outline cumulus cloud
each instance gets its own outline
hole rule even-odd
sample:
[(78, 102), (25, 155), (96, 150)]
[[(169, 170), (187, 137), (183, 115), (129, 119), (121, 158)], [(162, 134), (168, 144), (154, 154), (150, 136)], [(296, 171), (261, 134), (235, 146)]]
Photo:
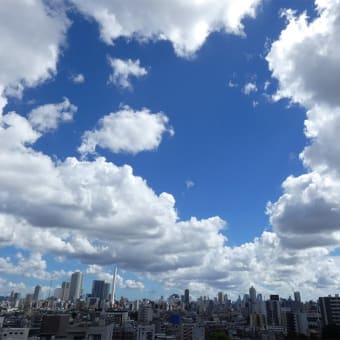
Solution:
[(46, 104), (38, 107), (34, 109), (29, 113), (28, 117), (31, 124), (36, 130), (40, 132), (44, 132), (56, 129), (61, 122), (67, 122), (72, 121), (74, 113), (77, 111), (77, 107), (75, 105), (71, 104), (68, 98), (64, 98), (63, 102), (55, 104)]
[[(105, 281), (112, 283), (112, 278), (113, 274), (106, 271), (105, 270), (102, 266), (93, 264), (95, 265), (89, 265), (86, 271), (87, 274), (92, 274), (96, 276), (98, 278)], [(141, 281), (129, 279), (125, 280), (121, 275), (117, 274), (116, 279), (116, 281), (117, 287), (121, 288), (134, 289), (144, 289), (144, 285)]]
[(8, 257), (0, 257), (0, 273), (2, 274), (17, 275), (21, 277), (25, 277), (37, 279), (42, 280), (51, 280), (58, 279), (70, 275), (70, 273), (63, 271), (65, 270), (51, 272), (47, 270), (47, 264), (40, 253), (36, 252), (37, 253), (31, 253), (29, 257), (25, 257), (20, 253), (17, 254), (15, 259)]
[(97, 123), (98, 127), (93, 130), (85, 132), (82, 137), (82, 143), (78, 150), (83, 154), (95, 153), (97, 147), (105, 148), (115, 153), (124, 152), (135, 154), (142, 151), (152, 150), (157, 149), (162, 140), (163, 135), (167, 132), (171, 135), (175, 133), (168, 123), (169, 119), (163, 112), (153, 113), (149, 110), (145, 108), (136, 112), (128, 106), (124, 106), (118, 111), (105, 116)]
[(283, 183), (283, 194), (276, 202), (268, 204), (268, 212), (271, 223), (285, 245), (294, 248), (304, 248), (322, 246), (335, 247), (340, 245), (340, 225), (339, 221), (340, 201), (339, 189), (340, 183), (340, 150), (338, 138), (338, 130), (340, 126), (340, 102), (338, 94), (340, 83), (340, 49), (337, 41), (340, 33), (340, 1), (315, 0), (318, 16), (312, 20), (308, 20), (306, 13), (298, 15), (291, 10), (287, 10), (283, 12), (288, 21), (287, 27), (282, 31), (278, 40), (273, 43), (267, 56), (267, 60), (273, 76), (278, 79), (279, 87), (274, 99), (286, 98), (305, 107), (307, 111), (307, 118), (305, 122), (305, 135), (311, 141), (299, 155), (308, 172), (298, 177), (290, 176)]
[(85, 82), (85, 76), (83, 74), (79, 73), (79, 74), (72, 75), (70, 79), (76, 84), (80, 84)]
[[(288, 294), (294, 289), (302, 289), (308, 297), (327, 292), (340, 284), (337, 258), (329, 256), (330, 250), (322, 244), (307, 251), (296, 248), (288, 250), (283, 247), (281, 233), (265, 232), (254, 241), (235, 247), (229, 247), (224, 232), (227, 223), (217, 216), (200, 220), (194, 217), (181, 221), (176, 210), (174, 197), (167, 193), (156, 194), (141, 177), (134, 175), (131, 167), (126, 165), (120, 167), (102, 158), (97, 158), (91, 161), (82, 161), (72, 157), (57, 161), (46, 155), (33, 149), (34, 144), (42, 134), (33, 129), (28, 119), (14, 112), (2, 116), (0, 128), (0, 208), (0, 245), (30, 250), (33, 254), (27, 259), (0, 259), (0, 272), (26, 275), (26, 263), (35, 268), (32, 275), (46, 278), (63, 273), (49, 273), (42, 255), (47, 253), (70, 259), (77, 259), (90, 265), (87, 271), (110, 282), (111, 274), (104, 270), (104, 265), (116, 263), (122, 268), (161, 282), (169, 289), (190, 288), (193, 294), (206, 294), (218, 290), (227, 290), (231, 296), (248, 289), (251, 284), (255, 284), (259, 290), (265, 293), (276, 291), (282, 294)], [(142, 289), (144, 284), (140, 281), (119, 278), (121, 287)], [(333, 278), (326, 286), (320, 276), (324, 271)], [(313, 270), (316, 264), (321, 271)]]
[(247, 95), (249, 95), (254, 92), (258, 92), (256, 91), (258, 90), (256, 84), (251, 82), (249, 82), (245, 84), (243, 88), (243, 93)]
[(179, 0), (171, 1), (146, 0), (138, 1), (128, 0), (123, 3), (109, 0), (99, 0), (94, 2), (90, 0), (72, 0), (78, 9), (87, 16), (93, 18), (99, 24), (101, 39), (108, 44), (112, 44), (118, 37), (135, 38), (141, 40), (168, 40), (172, 43), (177, 54), (183, 56), (192, 55), (201, 47), (211, 32), (224, 30), (229, 33), (243, 34), (242, 20), (246, 17), (255, 17), (256, 9), (262, 0), (247, 0), (241, 2), (237, 0), (205, 0), (201, 1), (193, 0), (183, 1)]
[(109, 78), (109, 83), (112, 83), (122, 88), (127, 89), (132, 89), (131, 81), (131, 77), (138, 78), (147, 75), (148, 72), (146, 68), (140, 66), (140, 59), (134, 60), (129, 59), (125, 60), (114, 58), (109, 58), (109, 62), (113, 72)]
[(47, 3), (41, 0), (33, 1), (9, 0), (2, 0), (0, 8), (0, 34), (1, 38), (0, 51), (0, 113), (7, 102), (6, 96), (21, 96), (22, 90), (26, 87), (32, 87), (53, 76), (56, 72), (56, 67), (61, 46), (64, 44), (65, 36), (69, 23), (62, 11), (55, 11), (51, 6), (47, 7)]

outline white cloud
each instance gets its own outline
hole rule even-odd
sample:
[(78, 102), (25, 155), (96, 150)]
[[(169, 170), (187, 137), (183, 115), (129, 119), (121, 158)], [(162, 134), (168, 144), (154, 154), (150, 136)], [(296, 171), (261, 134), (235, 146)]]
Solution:
[(5, 97), (9, 95), (20, 96), (24, 87), (32, 87), (53, 76), (56, 72), (56, 66), (58, 59), (60, 48), (64, 42), (66, 33), (69, 23), (60, 10), (54, 11), (52, 7), (47, 8), (47, 4), (40, 0), (34, 1), (8, 0), (2, 0), (0, 8), (0, 34), (1, 38), (0, 51), (0, 114), (7, 101)]
[[(121, 268), (159, 281), (170, 289), (190, 288), (196, 295), (223, 289), (233, 296), (248, 289), (251, 284), (256, 284), (258, 289), (266, 294), (273, 291), (288, 295), (293, 289), (301, 289), (309, 297), (331, 292), (339, 287), (338, 258), (329, 256), (329, 250), (322, 245), (308, 250), (288, 250), (284, 248), (282, 235), (268, 232), (251, 242), (235, 247), (226, 246), (227, 239), (222, 232), (226, 224), (220, 217), (199, 220), (195, 217), (181, 222), (176, 210), (174, 197), (167, 193), (156, 194), (142, 178), (134, 175), (130, 166), (119, 167), (101, 157), (91, 161), (82, 161), (70, 157), (63, 161), (54, 161), (48, 156), (33, 150), (32, 145), (40, 136), (24, 117), (13, 112), (4, 115), (0, 127), (0, 233), (0, 245), (30, 250), (32, 254), (29, 259), (19, 260), (19, 269), (15, 269), (15, 261), (8, 259), (0, 259), (0, 271), (25, 275), (26, 262), (33, 268), (32, 275), (46, 278), (63, 273), (48, 273), (45, 261), (40, 254), (52, 254), (69, 259), (78, 259), (90, 265), (88, 271), (110, 282), (111, 273), (106, 273), (101, 266), (116, 263)], [(143, 289), (143, 282), (120, 278), (121, 287)], [(327, 283), (323, 282), (320, 273), (326, 273), (332, 279)], [(321, 270), (315, 271), (315, 265)]]
[[(226, 290), (232, 294), (247, 290), (251, 284), (257, 284), (258, 290), (265, 293), (275, 291), (287, 295), (294, 289), (303, 290), (308, 298), (337, 291), (340, 284), (338, 257), (330, 256), (330, 251), (339, 241), (339, 157), (337, 135), (340, 117), (339, 100), (337, 94), (339, 48), (336, 44), (339, 28), (338, 19), (340, 1), (318, 0), (320, 18), (310, 22), (291, 14), (290, 22), (267, 56), (270, 67), (280, 86), (277, 97), (286, 96), (307, 107), (306, 135), (313, 140), (300, 156), (310, 172), (299, 177), (290, 177), (283, 183), (284, 193), (278, 201), (269, 205), (268, 210), (275, 232), (265, 232), (254, 241), (230, 248), (223, 231), (227, 223), (217, 216), (199, 220), (195, 217), (182, 221), (178, 216), (174, 197), (167, 193), (156, 194), (143, 178), (134, 175), (131, 166), (118, 166), (102, 158), (86, 161), (70, 157), (63, 160), (54, 160), (46, 154), (34, 150), (34, 144), (46, 130), (56, 127), (60, 121), (60, 111), (39, 123), (29, 120), (15, 112), (4, 113), (0, 119), (0, 245), (18, 247), (33, 252), (27, 259), (19, 255), (17, 259), (0, 258), (0, 270), (4, 274), (37, 277), (47, 279), (54, 273), (48, 272), (43, 254), (49, 253), (69, 259), (77, 259), (101, 270), (99, 266), (115, 262), (124, 269), (144, 274), (172, 288), (189, 288), (195, 292)], [(253, 15), (255, 6), (260, 1), (178, 2), (152, 2), (152, 6), (145, 6), (145, 2), (124, 2), (123, 6), (114, 1), (105, 9), (105, 0), (96, 2), (82, 1), (77, 3), (85, 13), (93, 9), (93, 15), (100, 24), (102, 37), (109, 44), (118, 36), (171, 40), (178, 54), (188, 56), (199, 48), (211, 31), (222, 29), (239, 34), (242, 28), (240, 22), (245, 15)], [(6, 38), (1, 46), (0, 69), (1, 110), (5, 104), (7, 95), (19, 95), (25, 86), (34, 86), (55, 74), (59, 50), (63, 42), (68, 24), (64, 17), (56, 14), (47, 15), (41, 1), (29, 2), (6, 0), (0, 9), (0, 34)], [(101, 133), (117, 119), (116, 112), (104, 117), (97, 130), (87, 132), (93, 141), (85, 152), (94, 152), (97, 146), (127, 151), (127, 144), (112, 143), (108, 136), (97, 139), (90, 134)], [(162, 114), (152, 114), (146, 109), (137, 112), (158, 117), (157, 133), (151, 128), (152, 136), (142, 140), (143, 149), (157, 148), (164, 132), (169, 130), (167, 117)], [(136, 127), (136, 112), (127, 107), (120, 110), (131, 113), (124, 128), (133, 147), (129, 152), (135, 152), (141, 137), (139, 124), (136, 131), (131, 132), (131, 126)], [(118, 278), (122, 287), (143, 288), (143, 282)], [(24, 284), (0, 279), (3, 288), (25, 288)], [(20, 27), (16, 25), (13, 15), (20, 17), (37, 17), (36, 20), (23, 20)], [(136, 21), (127, 20), (127, 16), (143, 8), (142, 15), (134, 15)]]
[(114, 84), (125, 89), (132, 89), (131, 81), (131, 77), (138, 78), (147, 75), (148, 72), (146, 68), (140, 66), (140, 60), (132, 60), (130, 59), (124, 60), (116, 58), (109, 58), (109, 62), (113, 72), (109, 78), (109, 82)]
[[(96, 265), (89, 265), (86, 271), (87, 274), (92, 274), (96, 276), (96, 277), (109, 283), (112, 284), (112, 278), (113, 274), (111, 273), (106, 272), (102, 266)], [(126, 281), (121, 275), (117, 274), (116, 279), (116, 283), (118, 288), (136, 289), (140, 289), (140, 290), (144, 289), (144, 284), (140, 281), (128, 279)]]
[(122, 3), (108, 0), (93, 1), (89, 0), (72, 0), (79, 10), (87, 16), (95, 19), (99, 23), (101, 39), (108, 44), (112, 44), (117, 37), (135, 38), (141, 40), (168, 40), (172, 43), (177, 54), (183, 56), (189, 56), (196, 52), (203, 44), (211, 32), (224, 30), (229, 33), (243, 34), (242, 20), (246, 17), (254, 17), (256, 9), (261, 2), (260, 0), (246, 0), (241, 2), (237, 0), (205, 0), (201, 1), (193, 0), (184, 1), (180, 0), (167, 1), (151, 0), (141, 0), (137, 2), (133, 0), (126, 0)]
[(270, 81), (265, 81), (263, 87), (264, 91), (267, 91), (271, 84)]
[(228, 87), (233, 88), (235, 88), (239, 86), (239, 85), (231, 80), (229, 80), (228, 85)]
[(49, 272), (47, 269), (47, 264), (40, 253), (36, 252), (37, 253), (31, 253), (28, 258), (24, 257), (21, 253), (17, 253), (16, 260), (9, 257), (0, 257), (0, 274), (14, 275), (42, 280), (53, 280), (70, 275), (70, 273), (63, 271), (65, 270)]
[(85, 82), (85, 76), (83, 74), (79, 73), (79, 74), (72, 75), (70, 79), (76, 84), (80, 84)]
[(56, 129), (61, 122), (67, 122), (72, 121), (73, 115), (77, 112), (77, 108), (75, 105), (71, 104), (68, 98), (64, 98), (63, 102), (56, 104), (46, 104), (38, 107), (34, 109), (29, 113), (28, 117), (31, 124), (36, 130), (40, 132), (44, 132)]
[(251, 82), (247, 82), (249, 83), (246, 83), (243, 89), (243, 93), (247, 95), (249, 95), (254, 92), (258, 92), (256, 91), (258, 90), (256, 84)]
[(300, 155), (308, 173), (296, 177), (290, 175), (283, 183), (283, 194), (276, 202), (268, 204), (268, 213), (272, 224), (285, 247), (302, 248), (325, 246), (331, 248), (340, 245), (340, 225), (339, 221), (340, 201), (340, 150), (339, 143), (340, 111), (340, 102), (338, 92), (340, 85), (340, 48), (338, 42), (338, 37), (340, 33), (340, 1), (315, 0), (318, 15), (315, 19), (309, 20), (306, 14), (298, 15), (291, 10), (285, 10), (284, 15), (288, 18), (287, 27), (282, 31), (278, 40), (273, 43), (269, 52), (267, 58), (273, 77), (277, 78), (279, 85), (278, 92), (273, 96), (276, 100), (286, 97), (306, 108), (307, 112), (307, 118), (305, 122), (305, 133), (310, 142)]
[(98, 127), (91, 131), (87, 131), (83, 134), (82, 143), (78, 150), (83, 154), (95, 153), (97, 146), (108, 149), (114, 153), (125, 152), (135, 154), (142, 151), (152, 150), (157, 149), (162, 139), (164, 133), (167, 132), (173, 135), (173, 130), (168, 124), (168, 117), (161, 112), (157, 113), (152, 113), (146, 108), (136, 111), (125, 105), (117, 112), (104, 116), (98, 123)]

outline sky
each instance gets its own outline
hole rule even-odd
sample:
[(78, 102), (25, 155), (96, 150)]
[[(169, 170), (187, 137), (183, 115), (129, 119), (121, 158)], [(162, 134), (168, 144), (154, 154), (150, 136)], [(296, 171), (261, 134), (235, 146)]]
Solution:
[(340, 232), (340, 150), (337, 132), (340, 126), (340, 48), (337, 42), (340, 31), (340, 0), (275, 1), (271, 0), (127, 0), (123, 2), (115, 0), (0, 0), (0, 215), (0, 294), (7, 295), (14, 289), (27, 294), (39, 283), (46, 294), (69, 278), (72, 271), (81, 270), (84, 274), (84, 292), (90, 292), (92, 279), (111, 280), (114, 264), (119, 268), (117, 296), (158, 298), (189, 289), (192, 296), (208, 295), (212, 297), (222, 290), (232, 298), (247, 292), (251, 284), (264, 295), (276, 293), (286, 297), (300, 290), (303, 300), (338, 293), (340, 286), (339, 258)]

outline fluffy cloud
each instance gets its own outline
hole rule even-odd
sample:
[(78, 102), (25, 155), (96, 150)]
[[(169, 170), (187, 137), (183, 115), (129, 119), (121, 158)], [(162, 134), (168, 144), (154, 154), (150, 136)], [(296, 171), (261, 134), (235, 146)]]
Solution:
[(245, 85), (243, 89), (243, 93), (247, 95), (249, 95), (253, 92), (257, 92), (257, 87), (255, 83), (250, 82), (246, 84)]
[(94, 2), (90, 0), (72, 0), (78, 9), (87, 16), (96, 20), (99, 24), (101, 39), (108, 44), (112, 44), (117, 37), (135, 38), (142, 40), (167, 40), (171, 41), (178, 55), (187, 56), (192, 54), (201, 47), (211, 32), (223, 30), (229, 33), (242, 34), (243, 30), (242, 20), (246, 17), (255, 17), (256, 9), (262, 0), (246, 0), (241, 2), (237, 0), (189, 0), (185, 1), (179, 0), (170, 1), (148, 0), (137, 1), (127, 0), (123, 3), (109, 0), (99, 0)]
[(0, 273), (2, 274), (17, 275), (22, 277), (26, 277), (33, 278), (41, 280), (54, 280), (71, 274), (64, 271), (65, 270), (51, 272), (47, 271), (47, 264), (40, 253), (31, 253), (28, 258), (24, 257), (20, 252), (16, 256), (16, 260), (9, 257), (0, 257)]
[(338, 89), (340, 85), (340, 49), (337, 41), (340, 33), (340, 1), (315, 0), (318, 16), (310, 21), (305, 13), (298, 16), (292, 10), (286, 10), (284, 14), (288, 21), (287, 27), (282, 31), (278, 40), (272, 44), (267, 58), (272, 74), (279, 81), (279, 88), (274, 98), (279, 99), (285, 97), (305, 107), (307, 111), (307, 118), (305, 122), (305, 134), (311, 141), (299, 156), (309, 172), (297, 177), (289, 176), (283, 184), (284, 193), (277, 201), (268, 205), (268, 213), (274, 229), (280, 237), (285, 246), (295, 248), (304, 248), (322, 246), (334, 247), (340, 245), (340, 225), (339, 221), (340, 201), (339, 189), (340, 185), (340, 150), (338, 138), (338, 130), (340, 126), (340, 102), (338, 94)]
[(109, 82), (126, 89), (132, 89), (130, 78), (133, 77), (138, 78), (147, 75), (148, 72), (146, 68), (140, 66), (140, 62), (138, 59), (136, 60), (127, 59), (127, 60), (109, 58), (109, 62), (113, 72), (109, 78)]
[(6, 103), (6, 96), (10, 95), (15, 96), (20, 96), (24, 87), (31, 87), (36, 85), (49, 78), (55, 74), (60, 48), (63, 44), (65, 40), (65, 36), (69, 23), (65, 16), (59, 11), (55, 10), (45, 2), (41, 0), (34, 1), (8, 0), (2, 0), (0, 8), (0, 34), (1, 38), (0, 51), (0, 113)]
[[(96, 276), (98, 278), (107, 282), (112, 283), (112, 278), (113, 274), (111, 273), (106, 272), (102, 266), (97, 265), (93, 264), (95, 265), (89, 265), (86, 271), (87, 274), (92, 274)], [(117, 274), (116, 279), (116, 283), (119, 288), (136, 289), (144, 289), (144, 284), (140, 281), (128, 279), (126, 281), (121, 275)]]
[[(187, 266), (196, 263), (206, 250), (224, 242), (224, 237), (218, 233), (224, 224), (218, 217), (200, 221), (195, 219), (179, 222), (174, 206), (175, 200), (170, 194), (164, 193), (157, 195), (150, 189), (142, 178), (135, 176), (129, 166), (118, 167), (102, 158), (98, 158), (91, 162), (68, 158), (64, 161), (53, 161), (50, 157), (34, 150), (30, 147), (40, 136), (24, 117), (13, 112), (3, 116), (0, 132), (1, 146), (0, 160), (3, 165), (0, 170), (0, 226), (2, 231), (0, 241), (1, 245), (14, 245), (20, 248), (53, 252), (58, 255), (81, 258), (84, 262), (110, 263), (114, 260), (130, 269), (157, 271), (167, 267)], [(178, 238), (178, 241), (190, 240), (190, 244), (183, 246), (175, 243), (172, 247), (164, 247)], [(156, 254), (162, 254), (163, 258), (162, 262), (154, 261)]]
[(76, 84), (80, 84), (85, 82), (85, 76), (83, 74), (79, 73), (80, 74), (72, 75), (70, 79)]
[(74, 114), (77, 110), (77, 107), (75, 105), (71, 104), (68, 98), (64, 98), (63, 102), (56, 104), (46, 104), (38, 107), (34, 109), (29, 113), (28, 117), (31, 124), (36, 130), (40, 132), (44, 132), (56, 129), (61, 122), (67, 122), (72, 120)]
[(286, 97), (307, 107), (313, 107), (316, 103), (323, 105), (340, 106), (340, 101), (337, 90), (340, 85), (340, 77), (339, 62), (340, 48), (337, 43), (337, 38), (340, 33), (339, 16), (339, 12), (340, 2), (337, 0), (333, 1), (323, 0), (315, 0), (316, 6), (319, 16), (309, 23), (306, 12), (297, 17), (292, 10), (283, 11), (283, 15), (288, 19), (288, 26), (282, 31), (278, 40), (272, 44), (271, 49), (267, 57), (269, 64), (273, 76), (279, 80), (279, 90), (275, 98), (281, 98)]
[(95, 153), (97, 146), (108, 149), (114, 153), (125, 152), (135, 154), (142, 151), (152, 150), (157, 149), (162, 139), (164, 133), (168, 132), (173, 135), (173, 129), (168, 126), (168, 117), (162, 113), (151, 113), (148, 109), (144, 109), (137, 111), (132, 110), (129, 106), (124, 106), (117, 112), (104, 116), (98, 123), (98, 127), (91, 131), (87, 131), (83, 134), (82, 143), (78, 150), (83, 154)]
[[(308, 250), (285, 249), (280, 233), (266, 232), (252, 242), (235, 247), (227, 247), (223, 230), (227, 224), (218, 217), (199, 220), (195, 217), (181, 222), (177, 213), (173, 196), (167, 193), (156, 194), (142, 178), (134, 175), (131, 166), (119, 167), (101, 157), (91, 161), (81, 161), (75, 158), (55, 161), (45, 154), (35, 151), (32, 147), (41, 134), (35, 130), (27, 119), (16, 113), (12, 112), (2, 116), (0, 132), (0, 210), (0, 245), (30, 250), (33, 254), (27, 259), (0, 259), (0, 272), (27, 275), (26, 262), (33, 268), (32, 275), (46, 279), (63, 273), (49, 273), (41, 254), (50, 253), (70, 259), (77, 259), (89, 264), (88, 272), (110, 281), (111, 274), (104, 271), (102, 266), (116, 262), (121, 268), (161, 281), (168, 289), (190, 288), (193, 294), (211, 294), (217, 290), (227, 291), (233, 297), (241, 291), (246, 291), (251, 284), (255, 284), (259, 290), (267, 294), (272, 290), (287, 295), (294, 289), (302, 289), (308, 297), (329, 292), (340, 284), (337, 257), (329, 257), (330, 251), (321, 244)], [(143, 289), (143, 282), (119, 278), (120, 287)], [(327, 284), (323, 281), (320, 273), (327, 273), (331, 279)], [(315, 265), (321, 270), (315, 271)]]

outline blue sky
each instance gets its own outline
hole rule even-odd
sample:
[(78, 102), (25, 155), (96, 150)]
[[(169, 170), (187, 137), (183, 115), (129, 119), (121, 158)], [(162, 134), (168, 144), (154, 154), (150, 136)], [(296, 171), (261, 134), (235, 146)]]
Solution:
[[(336, 190), (339, 181), (336, 142), (339, 104), (336, 91), (340, 51), (335, 47), (337, 27), (336, 15), (340, 2), (251, 0), (242, 6), (235, 0), (188, 1), (183, 7), (180, 2), (128, 1), (122, 6), (115, 0), (85, 1), (60, 1), (57, 8), (49, 1), (5, 1), (0, 10), (0, 32), (8, 37), (0, 46), (0, 118), (0, 136), (3, 167), (0, 178), (0, 226), (2, 230), (0, 271), (4, 295), (14, 288), (28, 293), (36, 283), (56, 287), (76, 269), (86, 272), (85, 290), (89, 290), (92, 278), (108, 279), (114, 263), (120, 267), (119, 294), (133, 298), (145, 296), (156, 297), (189, 288), (194, 296), (216, 294), (219, 289), (233, 296), (246, 291), (252, 284), (265, 294), (275, 291), (287, 295), (298, 289), (309, 297), (336, 292), (340, 283), (337, 252), (340, 236), (337, 219), (340, 199)], [(309, 261), (315, 259), (318, 270)], [(37, 22), (39, 29), (28, 22)]]

